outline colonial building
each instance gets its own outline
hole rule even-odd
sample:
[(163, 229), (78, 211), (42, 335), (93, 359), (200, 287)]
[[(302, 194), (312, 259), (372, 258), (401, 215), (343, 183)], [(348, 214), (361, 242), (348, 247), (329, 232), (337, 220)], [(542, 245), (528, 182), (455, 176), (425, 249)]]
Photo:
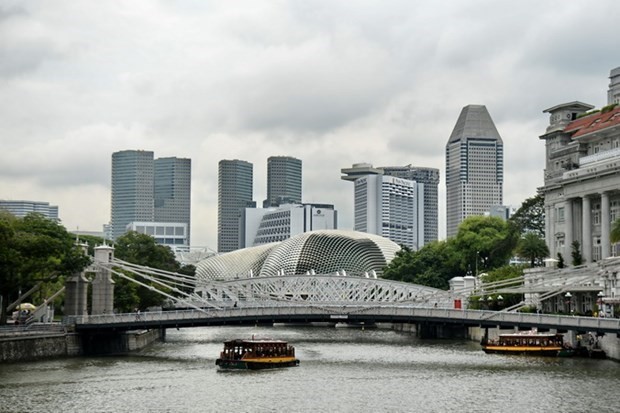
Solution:
[(577, 101), (557, 105), (543, 111), (550, 114), (550, 123), (545, 132), (540, 138), (546, 142), (546, 165), (544, 173), (544, 185), (540, 190), (545, 199), (546, 217), (546, 241), (552, 258), (560, 254), (570, 263), (573, 242), (578, 240), (581, 253), (586, 263), (600, 260), (617, 254), (610, 241), (611, 224), (620, 216), (620, 109), (617, 105), (620, 94), (620, 67), (611, 71), (611, 81), (608, 93), (608, 105), (599, 110), (588, 104)]

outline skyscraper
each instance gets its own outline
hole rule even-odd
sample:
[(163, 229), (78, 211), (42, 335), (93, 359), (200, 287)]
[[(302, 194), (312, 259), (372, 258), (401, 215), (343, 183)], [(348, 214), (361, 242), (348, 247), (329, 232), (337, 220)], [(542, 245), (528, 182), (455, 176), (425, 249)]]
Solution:
[(154, 159), (153, 151), (133, 150), (124, 150), (112, 154), (112, 205), (111, 214), (112, 236), (114, 240), (126, 232), (129, 224), (138, 222), (147, 223), (175, 223), (186, 224), (188, 233), (185, 238), (189, 244), (190, 223), (191, 159), (173, 157)]
[(59, 221), (58, 206), (51, 205), (47, 202), (19, 200), (0, 200), (0, 208), (9, 212), (17, 217), (24, 217), (30, 213), (38, 213), (46, 217), (55, 221)]
[(341, 179), (354, 182), (354, 230), (383, 236), (400, 245), (404, 245), (414, 250), (420, 249), (424, 242), (424, 184), (411, 180), (387, 175), (381, 168), (374, 168), (369, 164), (354, 164), (352, 168), (347, 168), (340, 170), (344, 175)]
[(115, 240), (126, 232), (126, 226), (132, 221), (154, 221), (154, 204), (153, 200), (154, 182), (154, 155), (153, 151), (133, 150), (124, 150), (112, 154), (112, 174), (111, 215), (112, 235)]
[[(170, 157), (156, 159), (154, 163), (154, 221), (162, 223), (187, 223), (188, 233), (190, 228), (191, 208), (191, 159)], [(189, 243), (190, 234), (186, 234)]]
[(380, 167), (383, 171), (385, 175), (393, 176), (414, 181), (423, 185), (424, 201), (424, 236), (419, 245), (420, 247), (430, 242), (438, 240), (438, 187), (440, 179), (439, 169), (434, 168), (430, 168), (408, 165), (406, 166), (396, 166)]
[(246, 161), (234, 159), (236, 160), (220, 160), (218, 167), (218, 253), (229, 252), (240, 248), (241, 244), (240, 219), (243, 208), (256, 206), (252, 200), (253, 196), (253, 165)]
[(447, 237), (456, 235), (459, 225), (466, 217), (474, 215), (482, 215), (490, 210), (492, 205), (503, 205), (503, 142), (485, 106), (481, 105), (469, 105), (463, 108), (446, 146)]
[(267, 163), (267, 198), (263, 203), (263, 208), (278, 206), (285, 203), (289, 203), (300, 204), (302, 199), (302, 161), (293, 157), (285, 156), (273, 156), (268, 158)]

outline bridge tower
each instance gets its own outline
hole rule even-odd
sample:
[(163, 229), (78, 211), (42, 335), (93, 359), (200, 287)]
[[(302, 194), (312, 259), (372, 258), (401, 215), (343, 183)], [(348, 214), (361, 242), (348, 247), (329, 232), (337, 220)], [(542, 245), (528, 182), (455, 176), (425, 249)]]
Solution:
[[(85, 271), (75, 273), (66, 279), (65, 284), (65, 295), (64, 314), (71, 316), (80, 316), (87, 315), (87, 294), (89, 281), (85, 276)], [(88, 245), (83, 243), (79, 245), (85, 255), (88, 254)]]
[(106, 314), (112, 314), (114, 302), (114, 282), (111, 277), (111, 273), (109, 267), (114, 257), (114, 246), (103, 245), (94, 248), (95, 262), (98, 268), (95, 278), (92, 282), (92, 304), (91, 315)]

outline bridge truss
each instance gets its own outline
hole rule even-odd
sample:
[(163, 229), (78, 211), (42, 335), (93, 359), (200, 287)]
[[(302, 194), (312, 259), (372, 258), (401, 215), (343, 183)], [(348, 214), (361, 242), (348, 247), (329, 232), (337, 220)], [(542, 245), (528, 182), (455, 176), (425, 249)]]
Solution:
[(243, 278), (223, 281), (217, 280), (204, 280), (185, 275), (132, 264), (115, 258), (110, 264), (103, 265), (113, 274), (148, 288), (163, 295), (178, 307), (205, 308), (220, 308), (236, 305), (255, 304), (268, 302), (272, 305), (277, 302), (292, 304), (363, 304), (377, 304), (398, 303), (423, 306), (433, 305), (444, 308), (452, 305), (452, 296), (446, 291), (430, 287), (413, 284), (368, 277), (329, 275), (305, 275)]

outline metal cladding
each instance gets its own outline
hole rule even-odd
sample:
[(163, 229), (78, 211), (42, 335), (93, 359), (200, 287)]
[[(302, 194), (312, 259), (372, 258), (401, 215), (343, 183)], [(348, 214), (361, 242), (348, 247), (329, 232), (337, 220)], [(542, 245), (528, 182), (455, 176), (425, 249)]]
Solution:
[(238, 278), (257, 276), (278, 276), (312, 274), (332, 274), (337, 272), (342, 275), (361, 275), (374, 273), (381, 273), (394, 257), (400, 246), (386, 238), (377, 235), (353, 231), (331, 230), (322, 230), (303, 233), (279, 243), (244, 249), (205, 259), (197, 264), (197, 278), (208, 280), (228, 280)]

